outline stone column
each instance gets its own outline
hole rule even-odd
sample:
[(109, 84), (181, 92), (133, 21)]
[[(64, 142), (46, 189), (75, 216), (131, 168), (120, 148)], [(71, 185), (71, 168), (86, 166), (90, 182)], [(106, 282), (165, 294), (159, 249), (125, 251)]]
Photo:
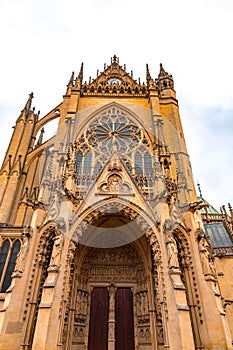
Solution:
[(109, 310), (108, 329), (108, 350), (115, 350), (115, 322), (116, 324), (115, 317), (115, 297), (116, 287), (113, 285), (115, 284), (111, 284), (109, 288), (108, 286), (109, 296)]

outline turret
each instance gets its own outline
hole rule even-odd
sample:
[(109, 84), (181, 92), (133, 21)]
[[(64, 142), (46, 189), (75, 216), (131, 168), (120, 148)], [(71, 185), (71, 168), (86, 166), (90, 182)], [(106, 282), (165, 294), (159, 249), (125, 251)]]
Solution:
[(174, 83), (172, 75), (167, 73), (164, 69), (162, 63), (160, 63), (160, 71), (158, 77), (157, 83), (160, 90), (161, 91), (165, 89), (170, 89), (174, 90)]
[(0, 223), (10, 222), (13, 216), (13, 212), (12, 208), (17, 206), (17, 201), (21, 187), (25, 177), (24, 170), (24, 165), (27, 154), (31, 150), (30, 146), (35, 125), (38, 119), (38, 114), (35, 113), (35, 109), (31, 108), (33, 93), (30, 93), (27, 101), (16, 122), (13, 133), (0, 173), (0, 202), (1, 206), (0, 219)]

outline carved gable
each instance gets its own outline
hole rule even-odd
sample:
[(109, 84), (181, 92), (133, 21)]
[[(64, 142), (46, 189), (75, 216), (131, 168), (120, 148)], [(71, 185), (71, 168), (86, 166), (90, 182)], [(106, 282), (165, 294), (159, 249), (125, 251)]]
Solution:
[(85, 82), (82, 86), (82, 95), (92, 95), (90, 96), (99, 95), (105, 95), (128, 96), (140, 96), (145, 97), (148, 93), (147, 87), (144, 83), (142, 84), (133, 79), (132, 74), (130, 75), (126, 72), (125, 67), (119, 66), (119, 59), (114, 55), (109, 66), (105, 67), (104, 71), (99, 75), (92, 81), (90, 79), (89, 83)]

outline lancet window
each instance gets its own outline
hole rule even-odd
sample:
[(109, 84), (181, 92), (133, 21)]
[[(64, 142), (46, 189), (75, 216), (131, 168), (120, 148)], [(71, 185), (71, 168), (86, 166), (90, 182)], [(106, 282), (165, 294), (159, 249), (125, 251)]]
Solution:
[(9, 287), (11, 283), (11, 276), (14, 270), (17, 257), (18, 252), (19, 254), (21, 243), (20, 245), (20, 240), (5, 239), (3, 243), (0, 252), (0, 290), (1, 292), (5, 292)]

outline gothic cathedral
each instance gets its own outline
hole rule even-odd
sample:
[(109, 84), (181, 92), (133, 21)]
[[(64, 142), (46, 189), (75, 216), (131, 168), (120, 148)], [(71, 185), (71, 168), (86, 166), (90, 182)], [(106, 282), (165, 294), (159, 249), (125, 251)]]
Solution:
[[(97, 76), (87, 82), (83, 82), (83, 63), (76, 78), (72, 73), (62, 102), (42, 118), (32, 107), (32, 93), (16, 122), (0, 173), (0, 349), (5, 350), (183, 350), (205, 349), (214, 350), (232, 349), (233, 329), (233, 209), (223, 207), (219, 213), (200, 195), (196, 194), (189, 157), (187, 152), (172, 75), (168, 74), (161, 64), (158, 77), (153, 79), (146, 65), (146, 83), (134, 79), (133, 73), (127, 73), (125, 65), (121, 66), (117, 57), (113, 56), (109, 65), (105, 64), (103, 72), (97, 71)], [(44, 128), (55, 118), (58, 122), (56, 135), (43, 142)]]

